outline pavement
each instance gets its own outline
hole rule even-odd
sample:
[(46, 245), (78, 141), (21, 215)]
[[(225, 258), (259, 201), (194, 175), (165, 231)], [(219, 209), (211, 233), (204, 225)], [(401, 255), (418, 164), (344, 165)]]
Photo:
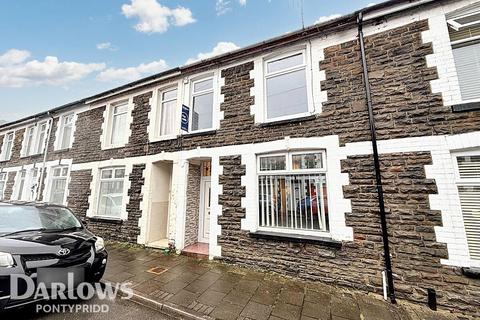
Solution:
[(113, 283), (130, 283), (135, 293), (133, 300), (182, 319), (296, 320), (326, 319), (331, 320), (385, 320), (456, 319), (453, 315), (439, 311), (435, 312), (425, 307), (402, 302), (394, 306), (377, 295), (368, 295), (361, 292), (339, 288), (316, 282), (309, 282), (282, 276), (272, 273), (262, 272), (214, 261), (200, 260), (180, 255), (166, 255), (160, 250), (150, 249), (118, 243), (109, 243), (107, 248), (109, 252), (109, 260), (104, 280)]
[(105, 313), (99, 312), (67, 312), (63, 313), (43, 312), (44, 311), (37, 312), (35, 305), (13, 310), (0, 314), (0, 319), (44, 320), (62, 320), (66, 319), (71, 320), (105, 320), (109, 319), (124, 320), (138, 319), (147, 320), (173, 320), (176, 318), (164, 314), (143, 305), (131, 301), (118, 298), (110, 300), (101, 300), (97, 297), (87, 301), (59, 301), (58, 304), (67, 304), (74, 307), (78, 305), (91, 305), (108, 306), (108, 310), (104, 308)]

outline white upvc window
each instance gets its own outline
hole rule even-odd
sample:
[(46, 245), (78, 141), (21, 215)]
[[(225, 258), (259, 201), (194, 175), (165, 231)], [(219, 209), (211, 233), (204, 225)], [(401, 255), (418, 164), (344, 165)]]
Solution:
[(105, 111), (104, 118), (105, 116), (102, 134), (102, 149), (117, 148), (125, 146), (128, 141), (130, 131), (131, 113), (131, 106), (133, 102), (132, 98), (126, 98), (108, 104)]
[(59, 130), (59, 137), (58, 150), (61, 150), (71, 148), (72, 137), (73, 129), (74, 113), (69, 113), (71, 114), (64, 115), (60, 117), (59, 122), (60, 127)]
[(264, 104), (265, 108), (264, 113), (266, 121), (274, 121), (309, 115), (313, 110), (310, 102), (308, 85), (307, 64), (306, 50), (301, 50), (287, 53), (273, 57), (264, 61)]
[(38, 187), (39, 169), (37, 168), (33, 168), (28, 170), (24, 169), (17, 172), (17, 177), (15, 182), (14, 195), (13, 199), (24, 201), (35, 201), (37, 196)]
[(125, 167), (110, 167), (108, 168), (104, 168), (100, 170), (100, 177), (97, 207), (96, 214), (97, 216), (117, 219), (120, 219), (122, 210), (124, 189), (125, 173)]
[(59, 166), (51, 168), (51, 177), (49, 197), (49, 202), (56, 204), (64, 204), (66, 195), (67, 184), (68, 172), (69, 171), (68, 166)]
[(480, 12), (477, 11), (458, 17), (448, 20), (450, 37), (454, 59), (455, 67), (459, 84), (462, 102), (467, 102), (480, 101), (480, 71)]
[(6, 172), (2, 172), (4, 173), (0, 173), (0, 200), (3, 200), (4, 198), (4, 193), (6, 186), (8, 175)]
[(191, 81), (190, 88), (190, 99), (191, 111), (189, 127), (189, 132), (203, 131), (213, 129), (214, 113), (214, 76), (209, 76)]
[(39, 154), (43, 153), (45, 146), (47, 134), (48, 127), (48, 123), (49, 122), (45, 121), (40, 123), (27, 127), (25, 131), (23, 147), (22, 156), (27, 156)]
[(465, 230), (469, 249), (470, 258), (475, 261), (480, 262), (480, 151), (475, 152), (470, 152), (460, 153), (455, 155), (456, 175), (456, 182), (458, 190), (464, 223)]
[(158, 90), (157, 107), (157, 121), (158, 125), (156, 131), (157, 129), (157, 136), (161, 137), (174, 135), (177, 131), (176, 118), (177, 111), (178, 109), (177, 105), (178, 97), (178, 87), (171, 87), (163, 90)]
[(6, 134), (5, 134), (2, 146), (2, 148), (0, 156), (0, 161), (6, 161), (10, 160), (12, 153), (14, 141), (15, 134), (14, 132), (10, 132)]
[(328, 208), (326, 174), (326, 160), (324, 150), (315, 150), (269, 154), (257, 156), (258, 194), (258, 230), (267, 231), (309, 235), (329, 236)]
[(22, 170), (18, 172), (17, 173), (18, 177), (16, 181), (16, 200), (25, 200), (24, 198), (26, 193), (25, 189), (25, 185), (26, 175), (27, 174), (26, 170)]

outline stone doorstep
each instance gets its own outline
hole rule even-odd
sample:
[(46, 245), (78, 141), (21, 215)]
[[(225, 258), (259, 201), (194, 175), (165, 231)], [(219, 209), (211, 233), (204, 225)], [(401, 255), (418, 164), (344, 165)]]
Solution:
[[(133, 296), (129, 299), (131, 301), (157, 311), (161, 313), (182, 319), (193, 320), (216, 320), (209, 316), (202, 314), (196, 312), (175, 304), (167, 302), (160, 302), (152, 299), (145, 296), (141, 293), (133, 290)], [(119, 292), (121, 296), (127, 296), (127, 292), (121, 289), (120, 288)], [(102, 281), (106, 285), (110, 285), (103, 281)]]

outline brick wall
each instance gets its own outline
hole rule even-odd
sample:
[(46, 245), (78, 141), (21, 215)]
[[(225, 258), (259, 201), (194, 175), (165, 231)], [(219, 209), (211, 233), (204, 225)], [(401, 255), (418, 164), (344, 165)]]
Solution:
[(198, 242), (199, 219), (200, 197), (201, 166), (193, 164), (189, 164), (187, 187), (186, 195), (187, 195), (186, 211), (185, 216), (186, 216), (185, 227), (185, 246), (187, 246)]

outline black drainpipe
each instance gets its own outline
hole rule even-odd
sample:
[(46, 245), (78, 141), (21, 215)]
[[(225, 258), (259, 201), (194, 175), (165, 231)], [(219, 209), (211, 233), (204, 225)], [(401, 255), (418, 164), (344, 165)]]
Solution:
[(369, 117), (369, 121), (371, 136), (373, 151), (374, 162), (377, 190), (381, 222), (382, 233), (384, 253), (384, 259), (387, 279), (388, 287), (388, 294), (392, 303), (396, 303), (391, 261), (387, 225), (382, 183), (378, 150), (376, 135), (375, 122), (374, 118), (369, 80), (367, 63), (366, 58), (363, 32), (362, 28), (363, 18), (363, 13), (359, 11), (357, 20), (358, 24), (358, 36), (360, 44), (363, 72), (364, 83)]

